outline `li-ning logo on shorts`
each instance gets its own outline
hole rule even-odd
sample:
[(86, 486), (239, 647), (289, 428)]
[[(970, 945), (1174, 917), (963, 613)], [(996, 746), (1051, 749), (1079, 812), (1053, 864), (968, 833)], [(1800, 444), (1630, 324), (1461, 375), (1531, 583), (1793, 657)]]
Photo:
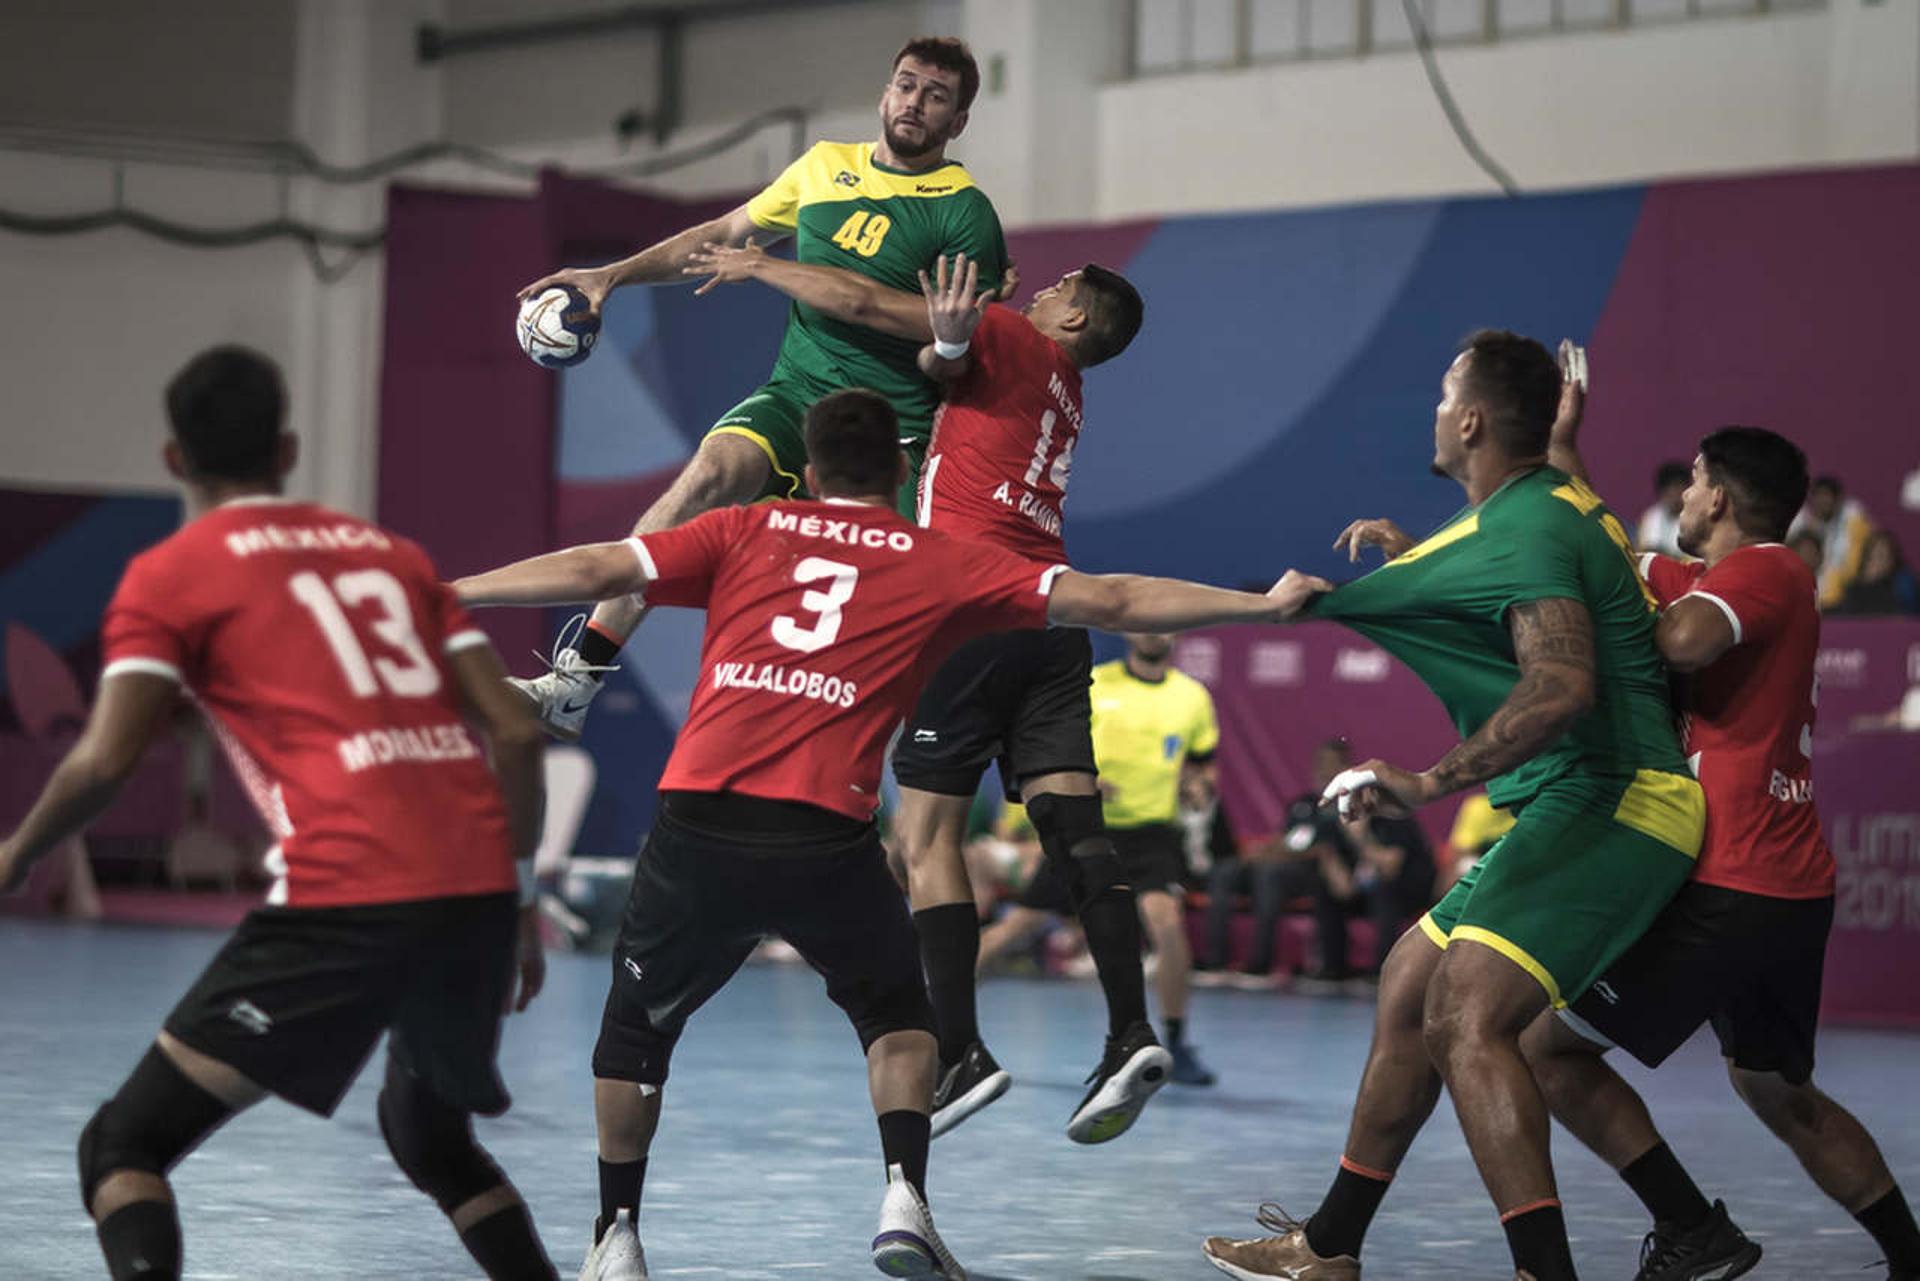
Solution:
[(250, 1001), (244, 999), (235, 1003), (226, 1014), (228, 1018), (254, 1035), (265, 1035), (270, 1031), (273, 1025), (271, 1018)]
[(1610, 1005), (1618, 1005), (1620, 998), (1616, 991), (1609, 986), (1605, 981), (1593, 983), (1593, 991)]
[(914, 743), (919, 744), (936, 743), (938, 739), (937, 731), (929, 729), (916, 729), (914, 736)]
[(636, 980), (640, 980), (644, 977), (642, 967), (631, 957), (623, 958), (623, 963), (626, 968)]

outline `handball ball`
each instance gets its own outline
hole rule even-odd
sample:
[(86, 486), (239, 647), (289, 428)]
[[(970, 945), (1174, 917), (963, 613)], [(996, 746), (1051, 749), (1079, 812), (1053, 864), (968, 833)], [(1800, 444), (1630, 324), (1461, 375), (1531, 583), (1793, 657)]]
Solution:
[(591, 354), (601, 328), (601, 318), (592, 311), (585, 295), (570, 285), (551, 286), (521, 303), (516, 322), (516, 334), (520, 347), (531, 360), (546, 368), (564, 368), (578, 364)]

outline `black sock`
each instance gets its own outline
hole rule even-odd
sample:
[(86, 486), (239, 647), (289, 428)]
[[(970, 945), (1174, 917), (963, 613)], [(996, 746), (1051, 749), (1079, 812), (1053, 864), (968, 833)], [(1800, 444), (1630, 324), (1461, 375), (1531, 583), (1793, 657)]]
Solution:
[(1897, 1185), (1884, 1196), (1854, 1216), (1881, 1248), (1895, 1273), (1920, 1273), (1920, 1234), (1911, 1209)]
[(1167, 1044), (1171, 1046), (1183, 1044), (1184, 1035), (1184, 1018), (1167, 1017), (1164, 1021), (1167, 1035)]
[(648, 1159), (644, 1158), (635, 1161), (612, 1163), (602, 1160), (598, 1161), (600, 1196), (600, 1211), (595, 1230), (596, 1242), (613, 1223), (619, 1210), (628, 1209), (631, 1219), (637, 1220), (637, 1208), (640, 1202)]
[[(582, 631), (575, 648), (584, 662), (594, 666), (608, 666), (613, 664), (623, 646), (589, 624)], [(600, 679), (604, 673), (593, 673), (595, 679)]]
[(181, 1274), (182, 1252), (178, 1218), (172, 1201), (141, 1200), (125, 1205), (98, 1222), (97, 1235), (113, 1281), (177, 1281)]
[(926, 908), (913, 913), (931, 1002), (934, 1008), (941, 1068), (951, 1067), (979, 1037), (975, 993), (980, 932), (976, 906), (970, 901)]
[(1358, 1257), (1366, 1233), (1390, 1184), (1391, 1180), (1357, 1172), (1343, 1159), (1334, 1181), (1319, 1208), (1305, 1225), (1308, 1244), (1315, 1253), (1326, 1259), (1343, 1255)]
[(1503, 1217), (1502, 1225), (1506, 1233), (1516, 1269), (1525, 1270), (1538, 1281), (1576, 1281), (1562, 1208), (1557, 1199)]
[(1620, 1176), (1653, 1216), (1657, 1223), (1675, 1228), (1683, 1232), (1697, 1226), (1709, 1216), (1712, 1207), (1663, 1140), (1620, 1171)]
[(1118, 1037), (1134, 1024), (1147, 1021), (1145, 986), (1141, 957), (1141, 937), (1135, 896), (1129, 887), (1110, 887), (1096, 895), (1078, 912), (1108, 1005), (1111, 1037)]
[(473, 1224), (460, 1234), (463, 1244), (491, 1281), (557, 1281), (557, 1274), (539, 1241), (524, 1204), (517, 1201)]
[(930, 1119), (927, 1114), (903, 1109), (891, 1111), (878, 1116), (878, 1122), (885, 1164), (889, 1167), (899, 1165), (907, 1181), (924, 1200), (930, 1141)]

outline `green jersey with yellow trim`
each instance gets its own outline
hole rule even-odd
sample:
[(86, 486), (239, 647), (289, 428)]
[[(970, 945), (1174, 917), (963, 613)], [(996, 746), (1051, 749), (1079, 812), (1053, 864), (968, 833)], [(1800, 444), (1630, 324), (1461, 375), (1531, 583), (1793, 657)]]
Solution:
[(1548, 749), (1488, 784), (1488, 798), (1497, 808), (1524, 804), (1549, 783), (1574, 773), (1631, 777), (1643, 770), (1686, 773), (1669, 699), (1666, 673), (1652, 639), (1658, 606), (1639, 572), (1626, 530), (1586, 484), (1548, 466), (1514, 477), (1480, 504), (1463, 509), (1421, 543), (1373, 572), (1317, 600), (1312, 613), (1353, 628), (1404, 661), (1442, 701), (1463, 739), (1476, 731), (1504, 701), (1520, 677), (1507, 617), (1512, 607), (1539, 599), (1568, 598), (1583, 602), (1592, 617), (1596, 666), (1594, 706)]
[[(918, 294), (920, 270), (933, 271), (939, 256), (963, 253), (979, 264), (979, 288), (997, 289), (1006, 268), (1007, 249), (993, 205), (957, 161), (915, 174), (875, 163), (872, 144), (820, 143), (816, 144), (747, 204), (750, 219), (761, 228), (794, 234), (799, 262), (849, 269), (893, 288)], [(924, 445), (941, 393), (916, 367), (921, 343), (836, 320), (796, 301), (793, 305), (771, 381), (793, 381), (807, 402), (843, 388), (864, 387), (886, 396), (900, 416), (903, 436)]]

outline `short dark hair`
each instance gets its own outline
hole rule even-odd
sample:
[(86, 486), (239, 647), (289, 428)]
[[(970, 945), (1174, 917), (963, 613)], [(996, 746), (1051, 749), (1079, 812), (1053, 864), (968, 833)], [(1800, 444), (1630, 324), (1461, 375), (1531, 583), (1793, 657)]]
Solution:
[(1143, 321), (1144, 303), (1137, 289), (1120, 274), (1090, 262), (1081, 269), (1074, 298), (1074, 304), (1086, 313), (1087, 323), (1077, 342), (1079, 362), (1084, 368), (1098, 365), (1122, 353), (1137, 334)]
[(164, 398), (173, 435), (193, 476), (209, 479), (256, 480), (274, 476), (285, 415), (285, 392), (279, 368), (270, 358), (250, 348), (232, 345), (211, 348), (194, 357), (169, 383)]
[(1538, 341), (1510, 331), (1483, 329), (1468, 335), (1459, 349), (1469, 357), (1461, 378), (1466, 393), (1486, 414), (1495, 437), (1508, 451), (1523, 457), (1547, 452), (1561, 392), (1561, 372), (1555, 359)]
[(892, 65), (892, 70), (897, 70), (901, 62), (909, 57), (944, 70), (958, 73), (960, 80), (958, 99), (958, 111), (968, 111), (976, 97), (981, 81), (978, 65), (967, 43), (957, 37), (924, 36), (912, 39), (901, 48)]
[(1799, 447), (1777, 433), (1758, 427), (1734, 425), (1720, 428), (1700, 441), (1699, 451), (1711, 481), (1731, 491), (1735, 521), (1744, 532), (1770, 541), (1782, 541), (1807, 496), (1809, 485), (1805, 454)]
[(891, 493), (897, 484), (900, 450), (898, 417), (889, 402), (878, 393), (864, 389), (850, 389), (830, 394), (814, 403), (807, 412), (804, 429), (806, 451), (820, 488), (839, 494)]
[(1678, 461), (1670, 460), (1659, 465), (1656, 475), (1656, 493), (1663, 491), (1670, 485), (1677, 484), (1684, 486), (1691, 483), (1692, 470), (1689, 464)]

